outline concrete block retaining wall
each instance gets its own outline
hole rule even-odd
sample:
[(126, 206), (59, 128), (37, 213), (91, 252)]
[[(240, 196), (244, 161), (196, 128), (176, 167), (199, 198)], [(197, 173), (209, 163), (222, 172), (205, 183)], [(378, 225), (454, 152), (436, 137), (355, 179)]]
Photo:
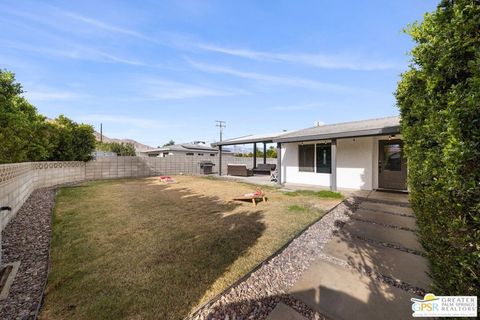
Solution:
[[(138, 157), (107, 157), (87, 162), (31, 162), (0, 165), (0, 206), (10, 206), (13, 210), (0, 212), (0, 231), (15, 215), (29, 196), (36, 188), (47, 187), (64, 183), (88, 180), (139, 177), (182, 174), (191, 175), (201, 175), (200, 161), (211, 161), (215, 164), (213, 171), (218, 173), (219, 157), (201, 156), (189, 156), (180, 155), (160, 158)], [(246, 164), (249, 168), (253, 167), (253, 159), (228, 156), (223, 156), (222, 161), (222, 174), (226, 174), (227, 164), (231, 163), (240, 164)], [(276, 163), (276, 159), (267, 159), (267, 163)], [(263, 159), (257, 158), (257, 163), (263, 163)]]

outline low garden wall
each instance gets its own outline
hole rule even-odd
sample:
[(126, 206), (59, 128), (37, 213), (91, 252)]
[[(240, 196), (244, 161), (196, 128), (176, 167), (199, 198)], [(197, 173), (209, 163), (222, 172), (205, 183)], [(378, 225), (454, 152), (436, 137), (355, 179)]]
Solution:
[[(187, 156), (179, 155), (160, 158), (146, 157), (109, 157), (87, 162), (31, 162), (0, 165), (0, 206), (10, 206), (13, 211), (1, 211), (0, 216), (0, 229), (1, 231), (17, 212), (35, 188), (47, 187), (64, 183), (89, 180), (168, 175), (184, 174), (189, 175), (201, 175), (200, 161), (212, 161), (215, 165), (213, 171), (218, 172), (219, 157), (201, 156)], [(222, 159), (222, 174), (226, 174), (227, 163), (244, 164), (251, 168), (253, 164), (253, 158), (225, 156)], [(269, 158), (266, 163), (276, 163), (276, 159)], [(256, 163), (262, 163), (263, 159), (258, 158)]]

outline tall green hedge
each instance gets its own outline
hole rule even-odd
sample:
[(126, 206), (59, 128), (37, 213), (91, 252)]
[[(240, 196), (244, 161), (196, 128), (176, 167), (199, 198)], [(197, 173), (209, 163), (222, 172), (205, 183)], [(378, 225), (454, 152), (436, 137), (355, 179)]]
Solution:
[(441, 1), (436, 11), (425, 15), (423, 22), (410, 25), (407, 31), (417, 44), (411, 53), (412, 61), (408, 71), (403, 74), (396, 93), (397, 101), (401, 114), (402, 133), (405, 140), (405, 152), (408, 159), (408, 182), (411, 192), (411, 203), (418, 220), (420, 238), (430, 262), (435, 294), (448, 295), (480, 295), (480, 19), (480, 2), (473, 0)]

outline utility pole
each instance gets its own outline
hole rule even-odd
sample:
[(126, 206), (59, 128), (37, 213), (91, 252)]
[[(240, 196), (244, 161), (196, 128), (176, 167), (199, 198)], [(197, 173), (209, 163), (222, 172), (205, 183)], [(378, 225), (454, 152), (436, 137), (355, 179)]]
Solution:
[(226, 121), (217, 120), (215, 121), (216, 123), (216, 127), (219, 127), (220, 141), (224, 140), (223, 139), (223, 130), (226, 126)]
[(103, 127), (101, 122), (100, 127), (100, 142), (103, 143)]

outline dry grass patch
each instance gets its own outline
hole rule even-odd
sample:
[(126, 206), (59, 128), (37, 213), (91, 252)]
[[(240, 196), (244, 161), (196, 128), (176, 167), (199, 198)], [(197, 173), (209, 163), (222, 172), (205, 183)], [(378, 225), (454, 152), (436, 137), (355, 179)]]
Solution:
[[(50, 273), (45, 304), (42, 314), (42, 319), (182, 319), (197, 306), (220, 292), (265, 259), (307, 226), (322, 216), (325, 211), (340, 200), (323, 199), (310, 195), (301, 195), (290, 197), (272, 188), (266, 188), (268, 201), (254, 206), (248, 202), (235, 202), (231, 200), (235, 196), (254, 191), (254, 187), (242, 183), (194, 177), (179, 176), (177, 184), (163, 185), (155, 178), (90, 182), (80, 187), (62, 188), (57, 196), (54, 218), (52, 246), (52, 268)], [(302, 210), (296, 210), (291, 206), (297, 206)]]

